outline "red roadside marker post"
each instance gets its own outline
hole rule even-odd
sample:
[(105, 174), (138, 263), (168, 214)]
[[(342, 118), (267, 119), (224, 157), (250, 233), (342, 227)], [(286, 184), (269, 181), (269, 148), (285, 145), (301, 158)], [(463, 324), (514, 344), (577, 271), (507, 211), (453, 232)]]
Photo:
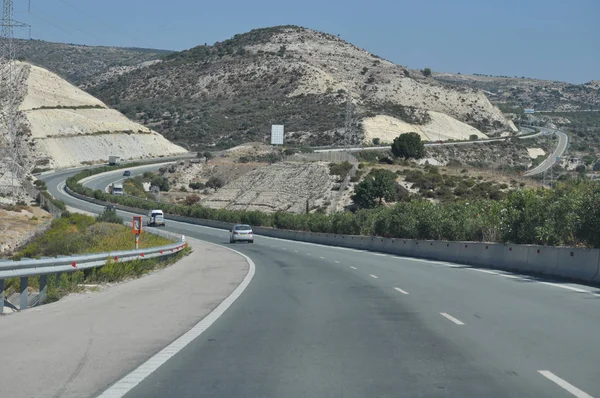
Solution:
[(142, 216), (133, 216), (132, 223), (132, 232), (134, 233), (135, 237), (135, 249), (139, 249), (139, 236), (142, 232)]

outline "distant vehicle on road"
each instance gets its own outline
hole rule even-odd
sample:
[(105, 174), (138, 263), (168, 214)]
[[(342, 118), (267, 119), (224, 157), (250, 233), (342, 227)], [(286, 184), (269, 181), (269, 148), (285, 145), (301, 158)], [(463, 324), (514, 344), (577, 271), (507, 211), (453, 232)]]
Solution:
[(160, 226), (164, 227), (165, 226), (165, 222), (164, 215), (163, 211), (159, 209), (154, 209), (156, 210), (150, 210), (147, 217), (147, 225), (152, 227), (156, 226), (160, 227)]
[(114, 205), (110, 204), (104, 207), (106, 208), (104, 210), (105, 212), (116, 211), (116, 207)]
[(120, 157), (118, 156), (109, 156), (109, 159), (108, 164), (112, 166), (116, 166), (120, 165)]
[(125, 170), (123, 174), (123, 176), (129, 177), (130, 175), (131, 177), (131, 171), (129, 170)]
[(119, 196), (123, 196), (124, 194), (123, 184), (117, 183), (113, 183), (110, 187), (110, 193), (113, 195)]
[(230, 233), (230, 243), (235, 243), (239, 241), (245, 241), (250, 243), (254, 243), (254, 239), (253, 232), (251, 226), (244, 224), (235, 224)]

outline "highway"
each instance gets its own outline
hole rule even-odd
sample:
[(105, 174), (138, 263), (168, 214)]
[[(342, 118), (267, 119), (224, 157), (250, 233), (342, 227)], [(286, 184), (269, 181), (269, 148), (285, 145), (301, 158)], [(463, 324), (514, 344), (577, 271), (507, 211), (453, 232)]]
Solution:
[[(462, 146), (506, 141), (507, 139), (517, 137), (521, 139), (525, 139), (534, 138), (540, 136), (543, 132), (534, 133), (535, 130), (527, 127), (522, 129), (521, 133), (517, 135), (509, 137), (492, 138), (476, 140), (447, 141), (441, 142), (424, 142), (424, 147), (452, 146)], [(368, 150), (389, 150), (391, 146), (373, 146), (351, 147), (347, 148), (341, 147), (314, 147), (314, 152), (341, 152), (345, 151), (352, 152), (356, 152)]]
[(558, 137), (559, 141), (553, 153), (545, 160), (536, 167), (535, 168), (524, 173), (525, 176), (532, 176), (541, 174), (545, 172), (555, 165), (558, 161), (557, 159), (561, 158), (565, 152), (568, 146), (569, 138), (567, 134), (561, 131), (547, 128), (541, 128), (541, 132), (548, 134), (554, 134)]
[[(448, 263), (400, 257), (256, 236), (254, 244), (228, 244), (228, 232), (168, 220), (166, 229), (202, 240), (232, 247), (251, 258), (256, 265), (256, 274), (240, 298), (202, 334), (129, 391), (126, 397), (374, 397), (580, 397), (600, 396), (599, 366), (600, 362), (600, 291), (587, 286), (538, 280), (497, 271), (478, 269)], [(100, 207), (69, 197), (60, 189), (70, 172), (44, 175), (50, 191), (70, 206), (92, 212), (101, 211)], [(89, 180), (88, 186), (101, 189), (120, 177), (119, 172)], [(133, 169), (133, 174), (139, 174), (156, 166)], [(130, 218), (131, 214), (119, 212), (122, 217)]]

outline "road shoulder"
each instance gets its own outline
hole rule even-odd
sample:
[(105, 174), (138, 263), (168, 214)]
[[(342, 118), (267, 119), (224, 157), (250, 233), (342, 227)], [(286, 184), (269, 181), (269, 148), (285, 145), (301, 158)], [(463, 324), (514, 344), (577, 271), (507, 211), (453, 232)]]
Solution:
[(193, 250), (191, 254), (172, 266), (141, 278), (112, 286), (101, 292), (72, 295), (57, 302), (0, 318), (0, 338), (3, 342), (3, 368), (0, 374), (0, 396), (22, 397), (41, 396), (79, 397), (94, 396), (125, 375), (191, 328), (206, 316), (234, 291), (248, 273), (249, 265), (244, 257), (222, 247), (188, 238)]

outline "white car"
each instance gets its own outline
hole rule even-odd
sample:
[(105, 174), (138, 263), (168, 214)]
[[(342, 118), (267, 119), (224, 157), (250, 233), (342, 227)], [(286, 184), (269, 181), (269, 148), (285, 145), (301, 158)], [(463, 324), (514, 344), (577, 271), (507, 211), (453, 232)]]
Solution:
[(230, 233), (230, 243), (235, 243), (241, 241), (246, 241), (253, 244), (254, 238), (252, 229), (249, 225), (243, 224), (235, 224)]

